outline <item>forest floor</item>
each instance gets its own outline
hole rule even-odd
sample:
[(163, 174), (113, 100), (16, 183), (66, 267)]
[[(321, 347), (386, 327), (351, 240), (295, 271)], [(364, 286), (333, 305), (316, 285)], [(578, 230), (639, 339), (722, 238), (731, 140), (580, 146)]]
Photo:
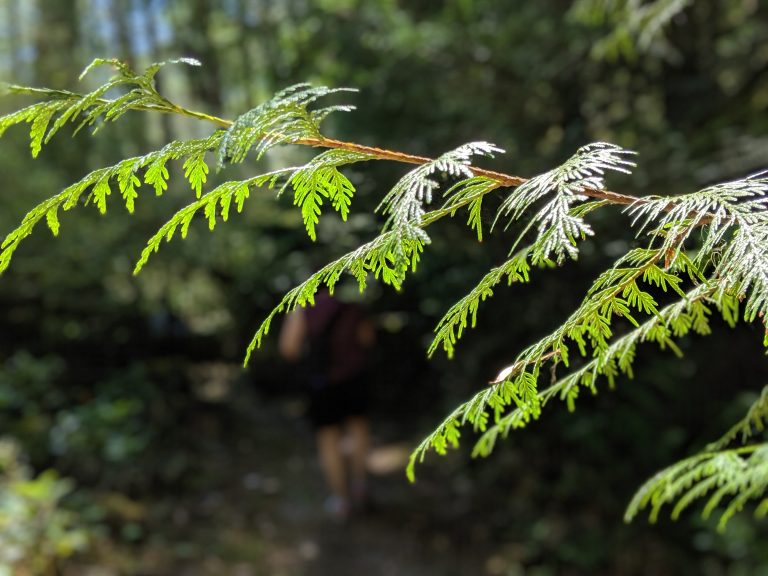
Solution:
[(440, 484), (428, 479), (409, 485), (403, 471), (409, 448), (408, 442), (384, 442), (384, 438), (398, 433), (379, 429), (374, 421), (372, 463), (377, 473), (371, 476), (372, 510), (342, 523), (328, 516), (322, 508), (326, 493), (314, 450), (313, 436), (295, 399), (254, 403), (241, 411), (247, 417), (233, 428), (247, 427), (232, 438), (222, 437), (205, 448), (204, 473), (192, 494), (165, 495), (154, 505), (145, 503), (144, 536), (131, 545), (106, 541), (98, 548), (93, 563), (78, 565), (74, 572), (79, 576), (408, 576), (445, 576), (504, 572), (501, 559), (491, 555), (490, 535), (483, 525), (463, 522), (471, 504)]

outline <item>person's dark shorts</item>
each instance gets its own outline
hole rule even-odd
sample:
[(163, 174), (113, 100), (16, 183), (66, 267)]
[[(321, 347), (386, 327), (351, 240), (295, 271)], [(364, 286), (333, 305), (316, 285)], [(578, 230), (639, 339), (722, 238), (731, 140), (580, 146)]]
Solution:
[(347, 419), (352, 417), (367, 416), (369, 404), (368, 393), (368, 378), (362, 375), (351, 379), (335, 383), (330, 383), (310, 388), (308, 414), (310, 421), (315, 428), (342, 424)]

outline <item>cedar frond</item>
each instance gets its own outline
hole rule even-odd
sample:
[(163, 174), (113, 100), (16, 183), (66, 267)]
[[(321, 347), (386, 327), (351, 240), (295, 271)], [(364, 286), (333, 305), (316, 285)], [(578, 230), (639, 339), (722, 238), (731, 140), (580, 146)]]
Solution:
[(724, 531), (729, 520), (752, 500), (758, 501), (755, 511), (755, 516), (764, 517), (768, 511), (768, 500), (764, 496), (768, 486), (768, 444), (762, 443), (737, 448), (702, 452), (676, 463), (653, 476), (636, 492), (625, 513), (625, 521), (629, 522), (645, 509), (649, 509), (649, 520), (655, 523), (664, 505), (674, 505), (670, 516), (676, 520), (684, 510), (698, 500), (707, 499), (701, 515), (706, 519), (718, 508), (722, 509), (717, 527), (720, 532)]
[(249, 197), (251, 188), (258, 187), (274, 188), (281, 176), (285, 176), (293, 169), (289, 168), (274, 171), (242, 181), (231, 181), (220, 185), (202, 196), (196, 201), (180, 210), (150, 238), (140, 257), (134, 269), (134, 274), (138, 274), (147, 262), (151, 255), (158, 251), (163, 241), (170, 242), (178, 229), (182, 239), (186, 238), (189, 227), (196, 214), (202, 210), (208, 222), (208, 229), (213, 231), (217, 221), (217, 213), (225, 223), (229, 216), (231, 204), (234, 201), (238, 213), (242, 212), (245, 200)]
[[(157, 92), (154, 79), (158, 71), (166, 65), (180, 63), (196, 66), (201, 65), (194, 59), (184, 58), (155, 63), (139, 74), (119, 60), (97, 58), (80, 74), (80, 80), (96, 67), (112, 66), (117, 72), (103, 84), (91, 92), (84, 94), (62, 90), (55, 90), (14, 85), (8, 85), (7, 89), (11, 93), (42, 97), (43, 101), (28, 106), (16, 112), (0, 117), (0, 136), (11, 126), (24, 122), (30, 123), (30, 145), (33, 158), (37, 156), (43, 145), (48, 143), (67, 123), (77, 124), (74, 134), (85, 127), (94, 126), (94, 133), (107, 122), (114, 122), (130, 110), (153, 110), (167, 112), (178, 112), (177, 108)], [(106, 98), (111, 93), (118, 93), (112, 98)]]
[[(143, 170), (144, 183), (152, 185), (159, 196), (167, 187), (168, 171), (166, 165), (169, 161), (185, 158), (194, 158), (198, 166), (203, 163), (206, 151), (215, 150), (224, 133), (219, 131), (204, 139), (172, 142), (161, 149), (142, 156), (125, 159), (113, 166), (98, 169), (90, 173), (58, 194), (40, 203), (27, 213), (18, 227), (7, 235), (0, 246), (0, 274), (9, 266), (13, 254), (23, 240), (30, 235), (41, 220), (45, 219), (54, 236), (58, 234), (60, 227), (59, 210), (67, 211), (79, 205), (84, 194), (87, 202), (91, 199), (101, 214), (107, 213), (107, 197), (111, 195), (114, 187), (118, 190), (129, 213), (133, 212), (138, 188), (143, 184), (139, 176)], [(198, 194), (199, 178), (190, 178), (190, 184)]]
[(251, 150), (255, 150), (255, 158), (258, 159), (271, 148), (276, 145), (294, 143), (302, 139), (321, 138), (320, 123), (331, 113), (337, 111), (351, 111), (355, 107), (350, 105), (334, 105), (311, 110), (308, 107), (320, 98), (340, 92), (357, 92), (353, 89), (343, 88), (313, 87), (309, 84), (304, 83), (291, 86), (279, 92), (271, 99), (237, 118), (227, 131), (219, 149), (219, 165), (223, 166), (227, 161), (234, 163), (242, 162)]

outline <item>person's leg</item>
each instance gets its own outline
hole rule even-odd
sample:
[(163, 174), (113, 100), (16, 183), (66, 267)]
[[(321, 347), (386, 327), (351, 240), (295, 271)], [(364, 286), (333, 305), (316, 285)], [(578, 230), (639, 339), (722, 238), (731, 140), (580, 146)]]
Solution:
[(369, 426), (368, 419), (363, 416), (355, 416), (348, 419), (347, 423), (348, 433), (351, 440), (352, 447), (351, 458), (351, 495), (355, 503), (362, 504), (367, 496), (367, 460), (369, 452), (370, 441), (369, 436)]
[(330, 510), (341, 515), (346, 514), (348, 506), (348, 493), (346, 479), (344, 459), (341, 450), (341, 428), (335, 424), (319, 428), (316, 434), (320, 463), (328, 486), (337, 502), (330, 505), (337, 510)]

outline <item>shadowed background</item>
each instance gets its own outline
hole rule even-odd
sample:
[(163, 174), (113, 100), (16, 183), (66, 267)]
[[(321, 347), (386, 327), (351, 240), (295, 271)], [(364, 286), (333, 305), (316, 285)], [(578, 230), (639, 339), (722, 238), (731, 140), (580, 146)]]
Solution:
[[(284, 292), (328, 260), (373, 237), (381, 221), (370, 213), (407, 167), (379, 162), (347, 170), (358, 189), (347, 224), (325, 215), (315, 244), (308, 239), (289, 195), (252, 194), (244, 211), (211, 234), (196, 220), (186, 241), (168, 244), (137, 278), (130, 271), (147, 238), (191, 198), (178, 165), (164, 197), (140, 196), (133, 217), (113, 205), (105, 218), (89, 207), (65, 214), (57, 240), (41, 230), (26, 241), (0, 282), (0, 567), (15, 563), (22, 574), (162, 575), (461, 574), (517, 575), (768, 574), (764, 524), (745, 514), (734, 519), (723, 536), (693, 513), (676, 522), (622, 524), (624, 506), (644, 478), (725, 432), (767, 381), (760, 326), (729, 328), (716, 320), (714, 336), (683, 339), (684, 359), (649, 349), (641, 351), (634, 379), (581, 401), (574, 415), (558, 405), (527, 430), (515, 434), (487, 460), (470, 460), (471, 431), (460, 452), (427, 461), (413, 487), (404, 480), (402, 456), (442, 417), (512, 360), (520, 349), (557, 326), (580, 301), (592, 278), (636, 242), (620, 209), (595, 218), (596, 237), (586, 242), (579, 262), (536, 274), (531, 285), (502, 288), (480, 310), (477, 329), (463, 338), (454, 360), (425, 357), (432, 330), (444, 311), (505, 257), (514, 235), (496, 232), (479, 245), (461, 220), (439, 223), (419, 270), (399, 293), (374, 285), (363, 299), (378, 327), (374, 395), (373, 514), (346, 527), (329, 524), (322, 514), (323, 489), (303, 408), (300, 380), (276, 357), (273, 337), (244, 372), (239, 367), (250, 335)], [(652, 24), (634, 25), (622, 2), (582, 1), (397, 0), (190, 0), (0, 0), (0, 78), (9, 82), (82, 90), (76, 76), (95, 57), (117, 57), (140, 69), (151, 62), (181, 56), (199, 58), (202, 68), (168, 67), (159, 74), (159, 91), (191, 107), (233, 119), (289, 84), (306, 81), (361, 90), (347, 97), (359, 110), (330, 119), (325, 129), (330, 136), (432, 157), (469, 140), (490, 140), (507, 151), (487, 166), (527, 177), (556, 166), (584, 143), (602, 139), (638, 151), (638, 168), (631, 177), (609, 179), (610, 188), (639, 195), (683, 193), (765, 168), (768, 146), (768, 10), (758, 1), (664, 2), (676, 15), (656, 31)], [(96, 168), (157, 148), (170, 139), (207, 134), (211, 128), (190, 120), (132, 113), (96, 135), (58, 136), (33, 163), (24, 129), (10, 129), (0, 142), (0, 231), (10, 231), (30, 207)], [(311, 151), (290, 148), (270, 153), (270, 168), (309, 159)], [(209, 185), (254, 172), (249, 162), (210, 176)], [(4, 113), (25, 100), (7, 97), (0, 104)], [(489, 224), (502, 193), (487, 203)], [(353, 281), (341, 293), (355, 298)]]

